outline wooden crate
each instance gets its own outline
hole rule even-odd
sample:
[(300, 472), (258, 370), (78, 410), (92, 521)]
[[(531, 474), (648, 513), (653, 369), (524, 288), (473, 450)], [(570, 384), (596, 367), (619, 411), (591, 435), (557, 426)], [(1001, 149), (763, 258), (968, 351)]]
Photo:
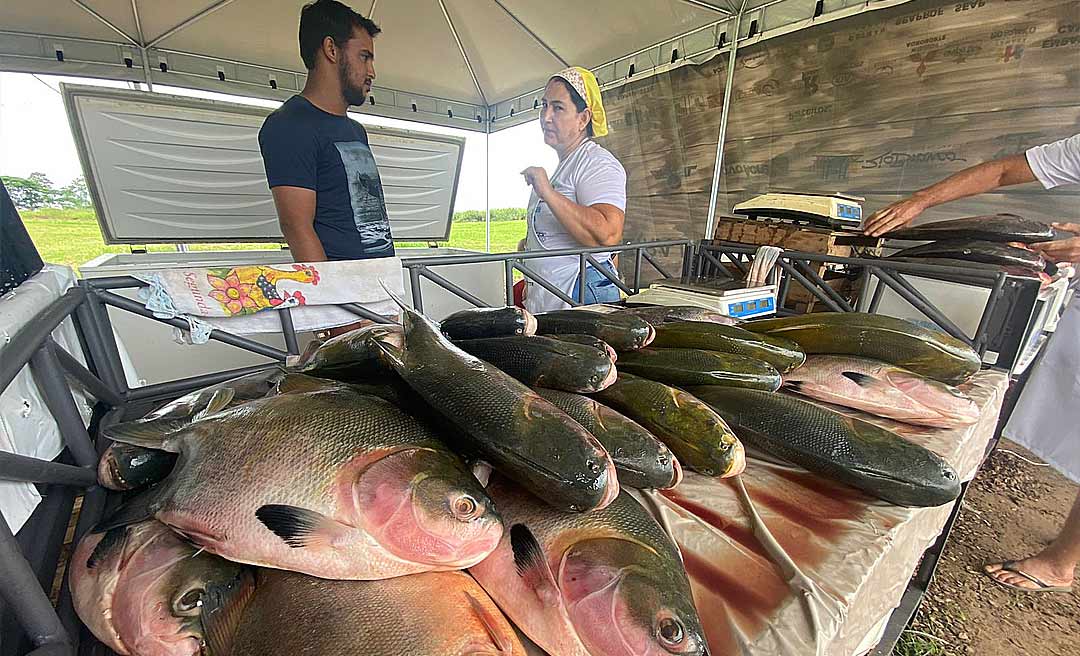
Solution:
[[(880, 256), (883, 240), (864, 236), (860, 233), (823, 229), (769, 221), (746, 220), (721, 217), (717, 223), (713, 244), (718, 245), (722, 242), (734, 242), (754, 246), (775, 246), (790, 250), (839, 257), (853, 257), (863, 255)], [(842, 296), (852, 302), (856, 300), (858, 288), (847, 276), (833, 276), (829, 266), (820, 263), (813, 270)], [(789, 286), (785, 307), (813, 311), (820, 308), (821, 302), (800, 284), (793, 280)]]

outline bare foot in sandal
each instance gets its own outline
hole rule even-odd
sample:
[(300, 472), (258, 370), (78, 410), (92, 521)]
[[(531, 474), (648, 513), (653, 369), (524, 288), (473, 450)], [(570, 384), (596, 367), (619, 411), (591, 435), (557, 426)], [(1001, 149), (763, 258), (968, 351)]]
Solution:
[(983, 566), (984, 573), (996, 582), (1006, 587), (1023, 591), (1040, 592), (1065, 592), (1070, 590), (1073, 582), (1072, 567), (1067, 572), (1060, 569), (1053, 563), (1043, 558), (1043, 554), (1020, 561), (1006, 561)]

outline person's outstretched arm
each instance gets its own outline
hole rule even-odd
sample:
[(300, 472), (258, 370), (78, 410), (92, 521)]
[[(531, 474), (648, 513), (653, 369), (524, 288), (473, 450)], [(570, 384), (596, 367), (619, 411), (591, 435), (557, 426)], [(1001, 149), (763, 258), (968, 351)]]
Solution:
[(951, 201), (987, 192), (1002, 187), (1036, 181), (1025, 154), (1018, 154), (980, 164), (963, 170), (947, 178), (921, 190), (876, 212), (868, 218), (863, 228), (865, 234), (877, 237), (907, 225), (927, 209)]

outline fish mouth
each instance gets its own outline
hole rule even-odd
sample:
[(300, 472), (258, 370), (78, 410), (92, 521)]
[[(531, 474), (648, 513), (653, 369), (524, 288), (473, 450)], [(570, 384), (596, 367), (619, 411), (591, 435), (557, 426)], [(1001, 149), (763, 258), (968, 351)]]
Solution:
[(741, 442), (737, 442), (733, 447), (733, 453), (731, 459), (731, 463), (725, 473), (721, 475), (721, 478), (729, 478), (741, 474), (745, 469), (746, 464), (745, 449)]
[(671, 489), (677, 487), (682, 482), (684, 475), (684, 471), (678, 459), (672, 454), (673, 476), (672, 481), (667, 489)]

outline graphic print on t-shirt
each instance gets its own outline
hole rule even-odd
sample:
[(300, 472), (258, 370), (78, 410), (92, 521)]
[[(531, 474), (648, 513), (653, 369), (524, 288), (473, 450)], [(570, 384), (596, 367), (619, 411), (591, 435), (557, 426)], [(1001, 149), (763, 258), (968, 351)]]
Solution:
[(392, 237), (384, 200), (381, 182), (375, 161), (368, 145), (358, 141), (351, 142), (338, 142), (334, 144), (340, 154), (348, 184), (355, 225), (362, 239), (371, 251), (378, 251), (385, 248), (392, 248)]

